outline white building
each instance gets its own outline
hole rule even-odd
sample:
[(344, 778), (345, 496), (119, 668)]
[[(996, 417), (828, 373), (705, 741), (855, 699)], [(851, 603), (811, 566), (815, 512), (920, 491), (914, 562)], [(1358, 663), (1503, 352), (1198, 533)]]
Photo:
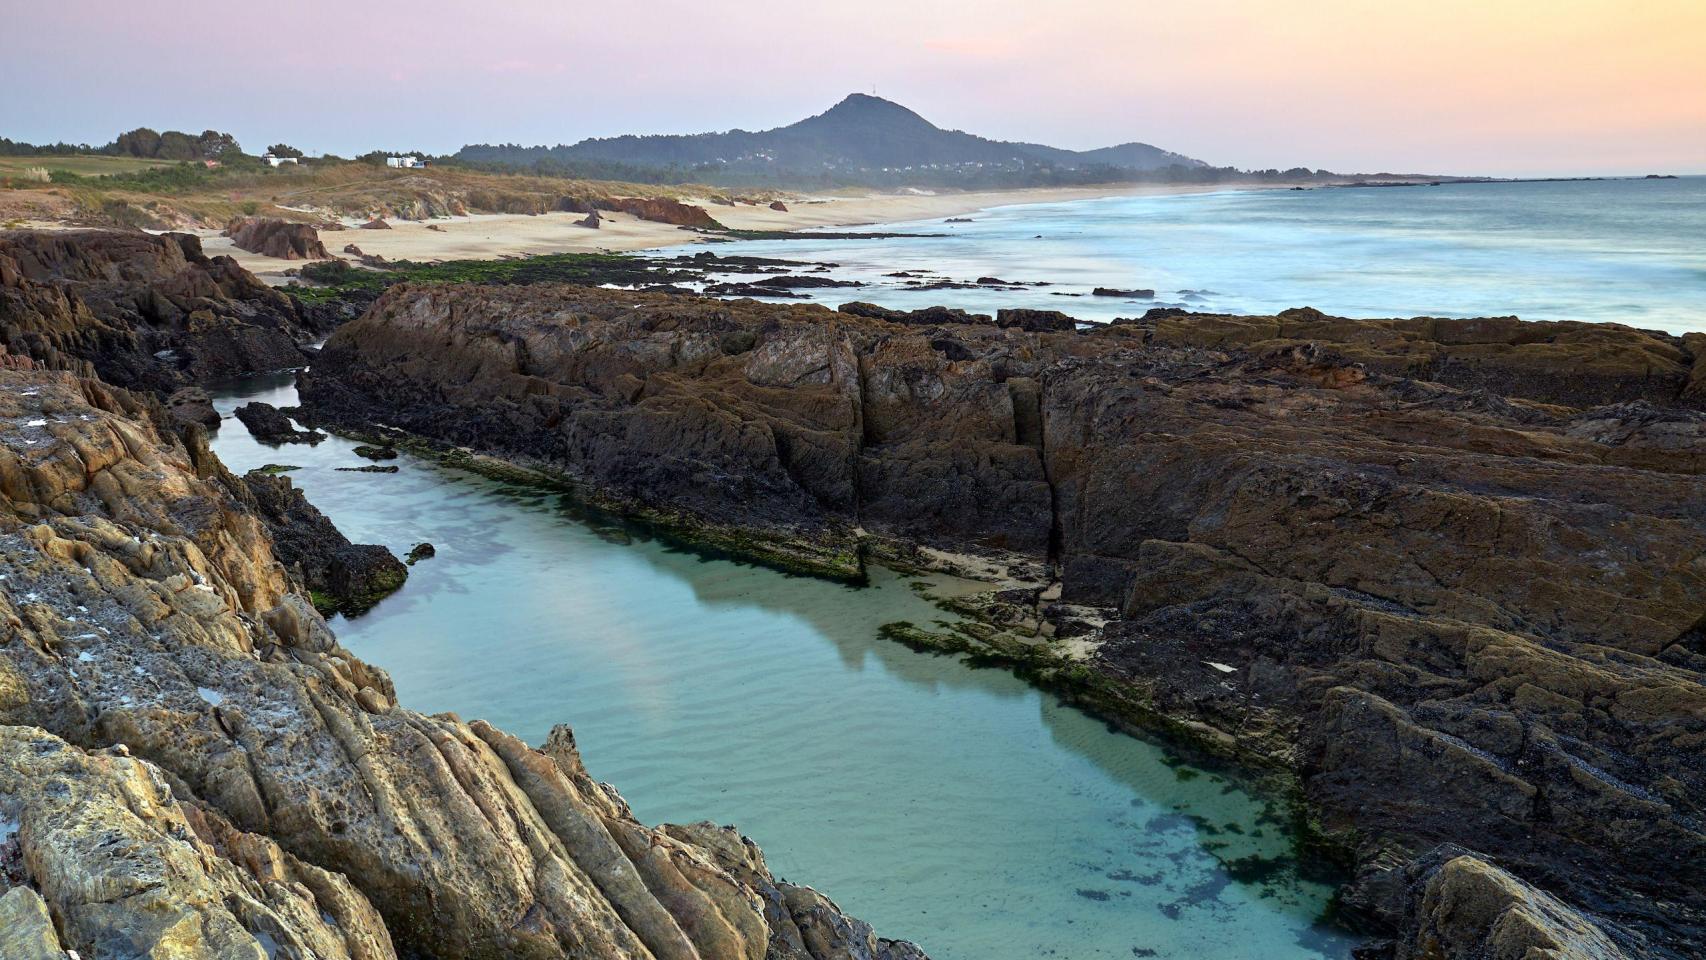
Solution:
[(298, 159), (294, 157), (280, 157), (269, 153), (262, 157), (263, 162), (272, 167), (278, 167), (285, 164), (289, 164), (294, 165), (298, 164)]
[(392, 156), (387, 158), (387, 166), (394, 168), (422, 168), (428, 166), (427, 162), (415, 156)]

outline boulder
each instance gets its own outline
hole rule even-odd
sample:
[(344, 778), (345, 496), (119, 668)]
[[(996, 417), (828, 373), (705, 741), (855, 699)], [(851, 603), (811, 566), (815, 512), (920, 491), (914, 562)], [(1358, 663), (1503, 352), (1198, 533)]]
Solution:
[(277, 408), (264, 402), (254, 401), (236, 408), (233, 412), (236, 418), (244, 424), (256, 439), (273, 446), (283, 443), (303, 443), (316, 444), (325, 439), (326, 435), (317, 431), (298, 429), (288, 416)]
[(221, 419), (207, 392), (199, 387), (186, 387), (173, 392), (164, 401), (167, 411), (176, 419), (185, 423), (196, 423), (208, 429), (218, 429)]
[(668, 198), (613, 198), (600, 201), (600, 205), (607, 209), (625, 212), (639, 219), (701, 229), (726, 229), (702, 208)]
[(331, 258), (313, 226), (274, 218), (245, 217), (234, 220), (225, 228), (224, 233), (238, 248), (266, 256), (290, 260), (318, 260)]

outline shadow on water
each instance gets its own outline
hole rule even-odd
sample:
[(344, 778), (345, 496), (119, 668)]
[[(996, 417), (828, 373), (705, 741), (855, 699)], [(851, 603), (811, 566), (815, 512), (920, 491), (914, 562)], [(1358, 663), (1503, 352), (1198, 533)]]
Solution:
[[(882, 622), (948, 617), (911, 588), (912, 578), (877, 569), (866, 587), (798, 577), (694, 550), (574, 503), (557, 492), (506, 484), (403, 454), (392, 476), (335, 472), (363, 462), (336, 436), (314, 447), (263, 447), (230, 422), (213, 445), (234, 471), (276, 461), (301, 467), (288, 475), (354, 540), (384, 543), (401, 554), (420, 539), (435, 543), (438, 555), (413, 567), (406, 587), (360, 618), (334, 623), (347, 647), (392, 672), (404, 704), (483, 717), (537, 743), (554, 723), (572, 719), (590, 768), (618, 785), (642, 819), (736, 821), (763, 846), (778, 874), (808, 880), (884, 932), (916, 938), (937, 958), (1245, 957), (1346, 957), (1353, 941), (1321, 921), (1333, 888), (1301, 873), (1285, 804), (1226, 772), (1187, 762), (1163, 745), (1123, 735), (1003, 669), (976, 669), (957, 658), (916, 652), (878, 636)], [(296, 401), (289, 377), (273, 377), (221, 391), (214, 400), (222, 413), (252, 398), (287, 407)]]

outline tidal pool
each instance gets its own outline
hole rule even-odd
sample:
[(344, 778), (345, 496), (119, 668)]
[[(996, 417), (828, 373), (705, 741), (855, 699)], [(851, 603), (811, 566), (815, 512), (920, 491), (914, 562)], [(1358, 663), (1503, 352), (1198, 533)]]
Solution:
[(590, 772), (617, 785), (642, 820), (733, 822), (762, 846), (776, 875), (820, 889), (885, 935), (916, 940), (938, 960), (1029, 960), (1033, 958), (1307, 958), (1347, 956), (1354, 940), (1322, 921), (1332, 886), (1299, 875), (1283, 805), (1108, 727), (1006, 672), (909, 650), (877, 636), (880, 624), (900, 620), (928, 623), (946, 616), (900, 575), (878, 569), (863, 589), (794, 576), (678, 548), (619, 525), (589, 519), (559, 494), (508, 485), (404, 455), (397, 475), (338, 472), (364, 463), (343, 439), (273, 448), (258, 444), (229, 414), (242, 401), (295, 404), (291, 377), (256, 378), (216, 394), (225, 421), (212, 446), (238, 473), (270, 463), (299, 466), (287, 475), (355, 541), (385, 543), (401, 556), (416, 542), (431, 541), (438, 555), (413, 566), (407, 586), (365, 615), (332, 624), (347, 648), (392, 673), (403, 705), (485, 719), (537, 744), (556, 723), (572, 724)]

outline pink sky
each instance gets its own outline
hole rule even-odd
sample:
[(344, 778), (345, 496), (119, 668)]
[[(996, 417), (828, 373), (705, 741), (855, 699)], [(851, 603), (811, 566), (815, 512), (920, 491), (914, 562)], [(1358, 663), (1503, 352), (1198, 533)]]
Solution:
[(557, 143), (616, 133), (768, 128), (821, 111), (849, 92), (877, 90), (947, 127), (1080, 149), (1139, 139), (1219, 164), (1511, 175), (1706, 172), (1706, 7), (1704, 0), (1438, 0), (1425, 6), (1326, 0), (1312, 2), (1061, 0), (1024, 3), (957, 0), (571, 2), (567, 0), (290, 0), (225, 2), (55, 0), (8, 9), (0, 39), (0, 134), (17, 139), (104, 142), (130, 126), (228, 130), (252, 151), (281, 139), (311, 152), (353, 153), (379, 147), (447, 152), (469, 142)]

